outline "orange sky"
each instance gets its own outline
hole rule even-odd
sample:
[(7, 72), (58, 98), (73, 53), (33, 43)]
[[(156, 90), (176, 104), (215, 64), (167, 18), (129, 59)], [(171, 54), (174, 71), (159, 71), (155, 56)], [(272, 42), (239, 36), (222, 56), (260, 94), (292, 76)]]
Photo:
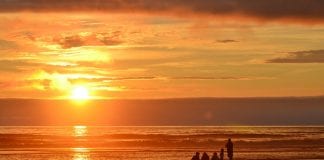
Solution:
[[(97, 0), (92, 3), (88, 1), (71, 1), (63, 6), (63, 1), (53, 1), (27, 0), (30, 4), (9, 2), (0, 2), (0, 75), (1, 98), (42, 98), (46, 99), (70, 97), (71, 91), (75, 86), (85, 86), (93, 98), (163, 98), (186, 97), (241, 97), (294, 96), (318, 96), (324, 94), (324, 64), (324, 49), (323, 45), (324, 37), (324, 12), (318, 8), (324, 7), (323, 1), (314, 0), (306, 1), (296, 0), (293, 5), (284, 10), (277, 0), (272, 2), (263, 0), (250, 2), (246, 5), (242, 0), (216, 1), (197, 1), (191, 0), (186, 3), (179, 1), (157, 1), (137, 0), (132, 2), (111, 0), (109, 1)], [(251, 4), (261, 7), (272, 6), (272, 10), (260, 11)]]

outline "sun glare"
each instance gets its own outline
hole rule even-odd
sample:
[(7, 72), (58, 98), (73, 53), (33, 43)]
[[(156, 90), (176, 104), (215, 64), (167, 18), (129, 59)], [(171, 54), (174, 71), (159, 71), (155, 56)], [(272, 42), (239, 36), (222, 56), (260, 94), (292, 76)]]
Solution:
[(75, 87), (72, 91), (71, 98), (77, 100), (86, 100), (90, 98), (88, 89), (86, 87), (80, 86)]

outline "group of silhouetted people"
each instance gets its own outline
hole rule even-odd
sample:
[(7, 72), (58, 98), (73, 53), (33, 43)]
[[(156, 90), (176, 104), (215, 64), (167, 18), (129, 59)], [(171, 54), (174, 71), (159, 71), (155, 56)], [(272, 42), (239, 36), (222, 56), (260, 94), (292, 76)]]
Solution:
[[(200, 153), (198, 152), (193, 156), (191, 160), (224, 160), (224, 150), (223, 147), (220, 151), (219, 157), (217, 153), (218, 152), (214, 152), (211, 158), (210, 158), (206, 152), (203, 153), (201, 159), (200, 157)], [(227, 155), (229, 160), (233, 160), (233, 143), (230, 138), (229, 140), (228, 138), (228, 141), (225, 146), (227, 150)]]

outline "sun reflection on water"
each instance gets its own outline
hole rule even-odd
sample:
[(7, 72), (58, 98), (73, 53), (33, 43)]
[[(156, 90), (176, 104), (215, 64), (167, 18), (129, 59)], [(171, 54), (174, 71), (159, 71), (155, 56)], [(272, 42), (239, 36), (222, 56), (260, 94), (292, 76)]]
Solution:
[(75, 152), (73, 156), (72, 160), (90, 160), (89, 150), (86, 148), (73, 148), (72, 150)]
[[(72, 148), (72, 150), (74, 153), (72, 159), (73, 160), (90, 160), (89, 148), (88, 150), (88, 148), (84, 148), (80, 147), (78, 148)], [(73, 132), (75, 133), (73, 133), (75, 137), (82, 137), (87, 136), (88, 132), (87, 126), (77, 125), (79, 126), (73, 126)]]
[(71, 160), (90, 160), (89, 155), (88, 154), (80, 153), (76, 153), (73, 155), (73, 159)]
[(88, 132), (87, 127), (88, 126), (75, 126), (73, 127), (74, 131), (74, 136), (79, 137), (86, 136)]

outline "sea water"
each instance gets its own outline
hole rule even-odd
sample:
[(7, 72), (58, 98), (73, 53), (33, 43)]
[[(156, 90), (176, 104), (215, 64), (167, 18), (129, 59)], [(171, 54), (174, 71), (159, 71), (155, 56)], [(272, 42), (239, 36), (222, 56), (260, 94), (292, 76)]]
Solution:
[(180, 126), (175, 127), (171, 126), (147, 126), (143, 127), (127, 126), (122, 127), (100, 126), (81, 126), (4, 126), (0, 127), (0, 160), (107, 160), (190, 160), (195, 151), (206, 152), (210, 155), (214, 152), (219, 153), (220, 149), (225, 147), (227, 139), (231, 137), (234, 144), (234, 159), (305, 159), (324, 159), (324, 127), (318, 126), (312, 127), (308, 126), (292, 127), (284, 126), (276, 127), (234, 126), (230, 127), (216, 126)]

